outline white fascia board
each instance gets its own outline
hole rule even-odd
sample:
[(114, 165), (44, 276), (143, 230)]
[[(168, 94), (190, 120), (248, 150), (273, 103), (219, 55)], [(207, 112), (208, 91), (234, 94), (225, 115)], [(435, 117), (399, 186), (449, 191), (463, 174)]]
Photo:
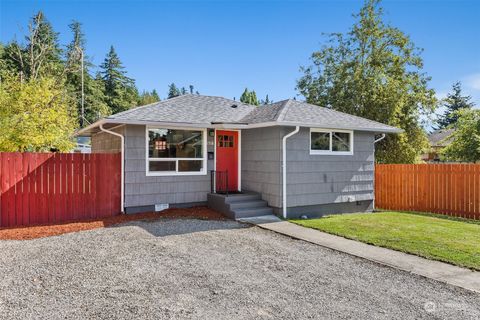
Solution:
[(383, 129), (368, 128), (364, 128), (348, 126), (337, 126), (321, 125), (313, 123), (309, 123), (293, 122), (281, 121), (283, 122), (267, 122), (254, 124), (250, 124), (244, 127), (245, 129), (254, 128), (268, 127), (273, 126), (293, 126), (291, 127), (297, 126), (314, 128), (335, 129), (349, 130), (358, 131), (363, 131), (379, 133), (400, 133), (404, 130), (392, 127)]

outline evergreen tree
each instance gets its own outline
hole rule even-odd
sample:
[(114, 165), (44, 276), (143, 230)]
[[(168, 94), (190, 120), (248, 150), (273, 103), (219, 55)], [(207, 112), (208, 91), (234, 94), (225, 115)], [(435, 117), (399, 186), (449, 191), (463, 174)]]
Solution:
[(273, 103), (273, 101), (269, 99), (269, 95), (267, 94), (264, 100), (261, 100), (260, 103), (262, 105), (267, 105)]
[(168, 95), (168, 99), (179, 96), (181, 95), (180, 91), (174, 83), (171, 83), (169, 86)]
[(250, 100), (250, 91), (249, 93), (248, 88), (245, 88), (245, 89), (241, 96), (240, 97), (240, 102), (245, 103), (247, 103), (248, 104)]
[[(92, 65), (85, 53), (85, 47), (86, 41), (79, 22), (73, 21), (69, 26), (72, 32), (73, 38), (70, 44), (67, 45), (66, 56), (67, 69), (66, 80), (67, 87), (77, 105), (77, 111), (79, 118), (78, 122), (82, 128), (86, 124), (83, 122), (91, 123), (95, 121), (99, 118), (109, 114), (109, 108), (105, 101), (105, 96), (102, 89), (102, 82), (94, 79), (89, 73), (89, 69)], [(81, 108), (82, 110), (82, 72), (83, 74), (84, 108), (84, 118), (82, 118)], [(84, 63), (82, 71), (82, 59)]]
[(397, 28), (388, 25), (382, 20), (383, 12), (379, 5), (380, 0), (367, 0), (359, 14), (355, 15), (356, 21), (347, 34), (331, 34), (329, 43), (311, 55), (312, 65), (301, 69), (305, 74), (297, 81), (297, 90), (306, 97), (307, 102), (364, 117), (404, 129), (402, 134), (391, 134), (376, 145), (376, 160), (385, 163), (410, 163), (418, 161), (420, 155), (428, 145), (425, 133), (420, 123), (420, 115), (433, 113), (437, 103), (434, 91), (428, 88), (429, 79), (422, 70), (423, 64), (419, 51), (407, 36)]
[(259, 104), (255, 90), (253, 90), (250, 94), (250, 104), (258, 106)]
[(465, 109), (472, 109), (475, 105), (471, 100), (471, 96), (462, 96), (461, 82), (457, 82), (452, 85), (452, 92), (448, 94), (445, 100), (443, 105), (446, 109), (444, 113), (438, 120), (438, 129), (442, 129), (454, 124), (457, 122), (459, 114), (457, 111)]
[(160, 101), (160, 98), (156, 90), (154, 88), (151, 93), (152, 98), (156, 100), (154, 101)]
[(139, 102), (138, 105), (141, 106), (146, 105), (160, 101), (158, 94), (155, 89), (152, 92), (144, 91), (140, 94)]
[(245, 89), (240, 98), (240, 101), (247, 104), (256, 105), (258, 106), (259, 104), (256, 94), (256, 93), (254, 90), (250, 92), (247, 87)]
[(106, 101), (112, 113), (116, 113), (124, 111), (137, 105), (138, 99), (138, 92), (135, 86), (134, 80), (126, 76), (126, 71), (117, 54), (113, 46), (111, 46), (110, 50), (100, 68), (105, 90)]
[(6, 63), (12, 71), (19, 74), (21, 80), (36, 79), (42, 76), (52, 76), (61, 79), (64, 71), (64, 65), (62, 59), (62, 52), (58, 40), (58, 34), (53, 29), (51, 25), (45, 17), (43, 12), (39, 11), (31, 20), (29, 27), (29, 32), (27, 36), (25, 46), (14, 41), (9, 44), (6, 49), (6, 57), (10, 60)]

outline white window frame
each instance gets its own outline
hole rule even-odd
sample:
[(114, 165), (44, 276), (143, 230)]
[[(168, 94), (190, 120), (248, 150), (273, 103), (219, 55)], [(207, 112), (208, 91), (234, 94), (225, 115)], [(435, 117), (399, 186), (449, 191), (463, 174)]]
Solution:
[[(309, 145), (310, 155), (353, 155), (354, 143), (353, 145), (354, 137), (354, 133), (352, 130), (328, 129), (314, 128), (310, 128)], [(332, 148), (332, 133), (335, 132), (350, 133), (350, 151), (333, 151)], [(329, 141), (329, 150), (314, 150), (311, 148), (312, 144), (312, 132), (316, 132), (329, 133), (330, 140)]]
[[(145, 154), (146, 164), (146, 176), (183, 176), (206, 175), (207, 173), (208, 160), (207, 149), (207, 141), (208, 137), (206, 128), (190, 128), (182, 127), (160, 126), (145, 126), (145, 142), (146, 150)], [(203, 158), (149, 158), (149, 130), (153, 129), (170, 129), (174, 130), (195, 131), (202, 131), (202, 146)], [(203, 160), (203, 166), (202, 171), (190, 171), (184, 172), (178, 171), (178, 161), (182, 160)], [(149, 171), (149, 161), (158, 161), (156, 162), (165, 161), (169, 162), (176, 161), (176, 171)]]

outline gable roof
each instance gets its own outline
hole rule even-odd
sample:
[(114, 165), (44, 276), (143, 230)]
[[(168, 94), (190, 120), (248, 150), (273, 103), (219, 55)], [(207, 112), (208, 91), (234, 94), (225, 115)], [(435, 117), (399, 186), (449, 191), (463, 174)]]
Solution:
[(299, 126), (335, 129), (345, 129), (383, 133), (385, 132), (398, 133), (403, 130), (374, 121), (303, 102), (290, 99), (259, 107), (220, 97), (187, 94), (140, 107), (133, 108), (129, 110), (109, 116), (79, 131), (77, 135), (92, 132), (92, 129), (101, 124), (123, 124), (172, 125), (198, 127), (216, 127), (229, 126), (233, 128), (246, 128), (276, 126)]

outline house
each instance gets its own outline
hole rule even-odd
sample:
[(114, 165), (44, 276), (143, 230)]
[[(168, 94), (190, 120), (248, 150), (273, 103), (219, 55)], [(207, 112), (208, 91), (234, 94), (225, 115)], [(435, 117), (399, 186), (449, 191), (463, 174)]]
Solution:
[(452, 135), (455, 129), (439, 129), (434, 131), (428, 135), (429, 145), (430, 143), (430, 149), (428, 153), (422, 155), (422, 161), (432, 161), (436, 162), (440, 161), (440, 156), (442, 149), (449, 145), (452, 140)]
[(290, 99), (259, 107), (220, 97), (196, 95), (183, 95), (178, 97), (139, 107), (104, 118), (81, 130), (78, 135), (91, 136), (92, 152), (121, 152), (124, 145), (124, 176), (122, 205), (126, 213), (132, 213), (159, 210), (168, 207), (181, 207), (207, 204), (233, 218), (273, 213), (287, 217), (318, 216), (329, 213), (355, 212), (371, 210), (374, 197), (374, 146), (376, 135), (384, 133), (399, 133), (400, 129), (362, 118)]

